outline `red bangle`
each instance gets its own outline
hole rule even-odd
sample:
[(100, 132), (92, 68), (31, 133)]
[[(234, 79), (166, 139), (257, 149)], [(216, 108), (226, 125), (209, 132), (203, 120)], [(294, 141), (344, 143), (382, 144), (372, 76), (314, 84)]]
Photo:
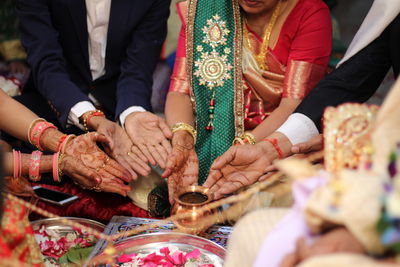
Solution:
[(270, 143), (274, 146), (275, 149), (278, 154), (278, 158), (280, 159), (284, 158), (284, 155), (281, 149), (278, 144), (278, 140), (275, 138), (269, 138), (271, 139), (266, 138), (268, 139), (264, 139), (261, 141), (266, 141)]
[(35, 181), (35, 182), (40, 180), (41, 178), (40, 169), (40, 165), (41, 157), (43, 153), (39, 151), (33, 151), (31, 155), (29, 167), (29, 176), (30, 180)]
[(57, 151), (58, 153), (61, 149), (64, 142), (68, 135), (64, 135), (66, 134), (63, 135), (60, 137), (58, 143), (56, 152)]
[(57, 129), (53, 124), (46, 121), (38, 121), (32, 128), (32, 129), (29, 135), (29, 139), (32, 145), (36, 146), (39, 150), (45, 150), (41, 147), (40, 143), (40, 140), (45, 130), (49, 129), (47, 128), (52, 128)]
[(57, 151), (61, 153), (64, 153), (65, 151), (66, 146), (69, 141), (75, 137), (76, 137), (76, 136), (72, 134), (70, 135), (65, 136), (65, 138), (62, 142), (62, 143), (59, 144), (59, 147)]
[(61, 180), (59, 174), (58, 164), (59, 158), (59, 152), (58, 152), (54, 154), (53, 153), (52, 166), (53, 180), (56, 182), (60, 182)]
[(85, 119), (84, 117), (84, 122), (83, 124), (86, 131), (89, 131), (88, 126), (89, 123), (91, 118), (96, 117), (94, 116), (98, 116), (105, 117), (105, 115), (102, 111), (98, 110), (94, 111), (91, 111), (86, 117)]

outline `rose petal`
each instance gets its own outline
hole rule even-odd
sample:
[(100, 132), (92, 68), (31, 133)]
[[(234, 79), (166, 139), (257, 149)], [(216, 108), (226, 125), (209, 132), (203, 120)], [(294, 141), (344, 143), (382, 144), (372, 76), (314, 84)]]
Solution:
[(175, 252), (172, 256), (173, 264), (178, 265), (185, 263), (185, 261), (184, 254), (182, 252), (179, 251)]
[(165, 255), (169, 255), (170, 253), (170, 251), (168, 247), (164, 247), (160, 249), (160, 253), (161, 253)]
[(200, 256), (200, 253), (199, 249), (196, 249), (190, 252), (185, 255), (185, 259), (186, 261), (192, 259), (198, 260)]
[(128, 255), (124, 254), (118, 257), (118, 262), (123, 263), (129, 262), (132, 261), (133, 258)]

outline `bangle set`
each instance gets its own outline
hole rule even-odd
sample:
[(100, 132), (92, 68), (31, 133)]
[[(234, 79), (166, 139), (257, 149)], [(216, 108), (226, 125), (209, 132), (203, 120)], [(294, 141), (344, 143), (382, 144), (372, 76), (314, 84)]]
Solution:
[(14, 165), (13, 172), (13, 176), (14, 178), (18, 178), (22, 176), (22, 155), (20, 151), (13, 150), (13, 161)]
[(89, 124), (91, 118), (95, 117), (96, 116), (105, 117), (105, 113), (100, 110), (93, 110), (95, 111), (90, 111), (86, 113), (81, 116), (83, 126), (85, 131), (88, 132), (89, 132), (88, 124)]
[(40, 151), (33, 151), (31, 155), (29, 165), (29, 179), (32, 181), (38, 181), (41, 179), (40, 168), (40, 164), (41, 158), (43, 153)]
[(236, 137), (233, 141), (233, 145), (237, 145), (252, 144), (252, 145), (256, 144), (256, 140), (253, 134), (247, 132), (243, 134), (239, 137)]
[(61, 163), (65, 155), (59, 152), (58, 152), (54, 154), (53, 153), (52, 166), (53, 180), (56, 182), (61, 182), (61, 178), (63, 174), (61, 169), (60, 166)]
[(69, 135), (65, 135), (61, 137), (60, 136), (59, 144), (57, 149), (57, 153), (58, 152), (64, 153), (65, 151), (65, 149), (69, 141), (76, 137), (75, 135), (71, 134)]
[(195, 144), (196, 142), (197, 132), (194, 128), (194, 127), (188, 124), (183, 122), (180, 122), (175, 124), (171, 127), (172, 133), (174, 133), (181, 130), (187, 131), (193, 137), (194, 141)]
[(29, 142), (40, 150), (44, 150), (41, 146), (40, 144), (40, 140), (42, 136), (45, 131), (46, 130), (50, 128), (57, 129), (53, 124), (48, 122), (43, 119), (39, 118), (39, 119), (34, 120), (29, 128), (28, 134), (28, 138)]
[(276, 138), (268, 138), (261, 140), (264, 141), (271, 143), (274, 147), (278, 155), (279, 160), (280, 159), (284, 158), (284, 156), (283, 152), (279, 146), (278, 141)]

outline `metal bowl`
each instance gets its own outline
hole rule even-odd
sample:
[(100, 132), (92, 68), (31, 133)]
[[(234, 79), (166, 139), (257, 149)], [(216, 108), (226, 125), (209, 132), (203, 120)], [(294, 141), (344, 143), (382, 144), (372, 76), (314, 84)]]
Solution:
[[(171, 245), (176, 247), (181, 251), (187, 253), (192, 251), (195, 249), (199, 249), (201, 254), (200, 261), (204, 264), (214, 264), (215, 267), (222, 267), (226, 251), (223, 247), (211, 241), (201, 237), (182, 233), (170, 232), (160, 232), (158, 233), (144, 234), (131, 237), (115, 243), (114, 247), (119, 253), (117, 254), (127, 253), (146, 254), (150, 254), (155, 252), (159, 252), (161, 248)], [(104, 254), (100, 254), (99, 256), (95, 257), (91, 264), (100, 264), (106, 262), (108, 257)]]
[(67, 219), (74, 222), (79, 223), (83, 225), (94, 229), (98, 231), (103, 232), (105, 225), (96, 221), (88, 219), (75, 217), (62, 217), (58, 218), (53, 218), (36, 220), (31, 222), (31, 223), (33, 230), (38, 230), (43, 224), (47, 229), (51, 230), (55, 230), (61, 234), (66, 234), (72, 232), (70, 231), (74, 231), (71, 226), (67, 225), (68, 224), (63, 223), (61, 219)]

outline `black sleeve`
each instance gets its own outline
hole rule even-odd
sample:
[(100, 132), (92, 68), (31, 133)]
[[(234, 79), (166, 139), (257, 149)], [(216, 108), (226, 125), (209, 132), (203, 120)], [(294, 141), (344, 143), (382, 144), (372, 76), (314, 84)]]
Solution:
[(321, 118), (326, 107), (331, 106), (336, 106), (346, 102), (364, 102), (370, 98), (375, 92), (385, 77), (391, 65), (389, 38), (387, 30), (381, 34), (381, 36), (325, 77), (310, 93), (295, 110), (295, 113), (302, 113), (311, 119), (320, 130), (321, 124)]

